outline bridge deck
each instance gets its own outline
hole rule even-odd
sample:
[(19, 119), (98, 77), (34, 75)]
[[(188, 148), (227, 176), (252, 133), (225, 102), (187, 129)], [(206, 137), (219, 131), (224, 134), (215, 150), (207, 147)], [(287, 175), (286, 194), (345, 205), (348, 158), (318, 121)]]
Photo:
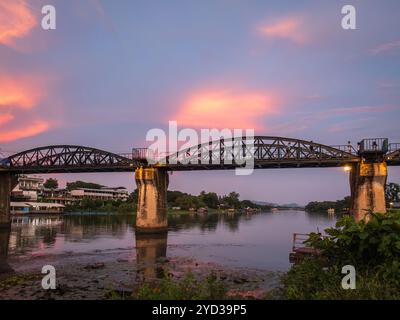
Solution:
[[(257, 136), (252, 138), (238, 137), (226, 140), (222, 139), (191, 147), (158, 160), (153, 167), (173, 171), (212, 170), (229, 170), (245, 166), (236, 159), (247, 160), (247, 164), (253, 167), (252, 160), (254, 160), (254, 169), (337, 167), (358, 162), (361, 158), (355, 149), (350, 145), (332, 147), (310, 141), (289, 138)], [(148, 167), (146, 149), (134, 149), (131, 154), (117, 154), (94, 148), (69, 145), (57, 145), (37, 148), (18, 153), (7, 158), (0, 159), (0, 171), (18, 174), (47, 173), (117, 172), (133, 172), (137, 167)], [(383, 155), (389, 166), (400, 166), (400, 144), (390, 144)], [(243, 159), (239, 158), (243, 152)], [(386, 144), (387, 139), (383, 139)]]

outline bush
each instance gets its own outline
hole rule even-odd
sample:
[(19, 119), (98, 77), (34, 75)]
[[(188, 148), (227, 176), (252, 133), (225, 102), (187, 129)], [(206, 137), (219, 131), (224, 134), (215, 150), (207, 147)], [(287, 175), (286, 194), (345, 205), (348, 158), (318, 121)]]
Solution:
[(378, 274), (370, 270), (368, 271), (356, 272), (356, 290), (344, 290), (341, 286), (341, 282), (344, 275), (341, 272), (341, 267), (334, 265), (329, 267), (325, 267), (321, 260), (309, 259), (303, 261), (301, 264), (293, 266), (290, 271), (281, 278), (281, 287), (272, 291), (266, 298), (271, 299), (320, 300), (324, 299), (343, 300), (355, 300), (360, 299), (364, 300), (377, 299), (400, 299), (400, 289), (398, 285), (395, 281), (385, 280)]
[(131, 296), (123, 297), (114, 293), (110, 296), (115, 299), (121, 298), (145, 300), (181, 300), (224, 299), (226, 296), (226, 289), (222, 282), (214, 275), (210, 275), (202, 281), (197, 281), (194, 277), (192, 273), (187, 273), (181, 280), (173, 279), (169, 277), (164, 278), (158, 282), (150, 283), (144, 283), (135, 290)]
[(357, 223), (352, 217), (348, 216), (343, 218), (337, 222), (335, 228), (328, 228), (325, 231), (328, 236), (323, 238), (318, 234), (312, 233), (306, 243), (316, 248), (321, 249), (325, 257), (336, 263), (341, 265), (348, 264), (364, 268), (369, 268), (396, 261), (400, 263), (400, 213), (396, 212), (390, 212), (385, 215), (382, 214), (370, 213), (370, 220), (367, 222), (363, 220)]
[[(297, 299), (400, 299), (400, 212), (390, 212), (386, 215), (370, 213), (370, 221), (355, 222), (352, 217), (345, 217), (338, 221), (335, 228), (326, 229), (327, 236), (322, 238), (320, 234), (312, 233), (305, 243), (320, 250), (321, 256), (307, 259), (298, 265), (293, 266), (289, 272), (282, 277), (282, 286), (267, 297), (270, 298)], [(343, 276), (341, 272), (343, 265), (353, 265), (356, 270), (356, 290), (345, 290), (340, 286)]]

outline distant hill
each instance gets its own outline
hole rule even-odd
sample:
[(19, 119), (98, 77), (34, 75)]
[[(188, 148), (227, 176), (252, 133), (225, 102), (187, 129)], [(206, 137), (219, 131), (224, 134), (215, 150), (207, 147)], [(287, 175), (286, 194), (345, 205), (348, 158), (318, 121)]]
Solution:
[(300, 208), (305, 207), (296, 203), (282, 204), (273, 203), (269, 202), (261, 201), (251, 201), (254, 203), (258, 205), (269, 206), (274, 207), (278, 207), (295, 208)]
[(285, 204), (279, 205), (283, 207), (296, 208), (305, 207), (296, 203), (288, 203), (290, 204)]
[(263, 201), (251, 201), (254, 203), (258, 205), (265, 206), (270, 206), (274, 207), (279, 205), (275, 203), (273, 203)]

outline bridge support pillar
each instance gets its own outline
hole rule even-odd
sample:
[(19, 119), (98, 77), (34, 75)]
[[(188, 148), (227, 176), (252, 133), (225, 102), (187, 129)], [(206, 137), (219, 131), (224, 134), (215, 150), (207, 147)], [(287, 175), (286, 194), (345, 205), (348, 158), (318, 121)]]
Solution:
[(367, 212), (371, 211), (379, 213), (386, 213), (385, 190), (385, 186), (387, 178), (387, 167), (386, 162), (367, 162), (364, 160), (354, 165), (350, 173), (351, 201), (352, 201), (350, 211), (357, 222), (365, 218), (368, 220)]
[(136, 221), (136, 228), (137, 232), (150, 233), (166, 232), (168, 226), (167, 215), (167, 191), (169, 180), (167, 171), (153, 168), (140, 168), (135, 171), (135, 178), (138, 190), (138, 201)]
[(0, 172), (0, 228), (10, 228), (10, 196), (12, 190), (16, 184), (16, 176), (15, 176), (8, 172)]

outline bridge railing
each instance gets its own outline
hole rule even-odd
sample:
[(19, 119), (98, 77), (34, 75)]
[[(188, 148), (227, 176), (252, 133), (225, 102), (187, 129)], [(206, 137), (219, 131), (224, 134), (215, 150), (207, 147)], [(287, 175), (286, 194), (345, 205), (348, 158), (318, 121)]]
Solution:
[(120, 153), (118, 154), (122, 156), (133, 160), (152, 160), (155, 162), (159, 161), (170, 155), (169, 153), (165, 152), (154, 151), (154, 150), (147, 148), (133, 148), (131, 153)]
[(389, 146), (388, 150), (389, 152), (393, 152), (399, 150), (400, 150), (400, 143), (390, 143)]
[(350, 153), (354, 155), (357, 155), (358, 152), (359, 151), (350, 144), (346, 144), (348, 145), (332, 145), (331, 147), (342, 151), (345, 152)]
[(375, 152), (384, 153), (388, 152), (389, 145), (388, 143), (388, 139), (386, 138), (370, 138), (368, 139), (363, 139), (359, 144), (359, 152), (362, 153), (366, 153)]

